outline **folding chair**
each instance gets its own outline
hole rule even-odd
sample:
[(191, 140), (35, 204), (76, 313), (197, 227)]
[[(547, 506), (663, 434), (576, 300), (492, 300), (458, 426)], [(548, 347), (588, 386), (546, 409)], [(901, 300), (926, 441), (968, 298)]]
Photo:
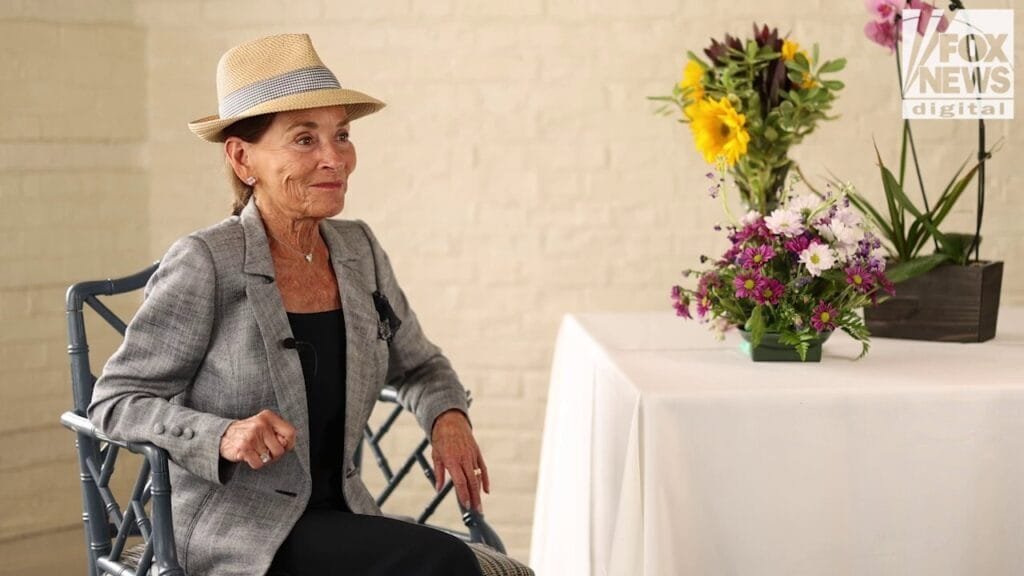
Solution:
[[(68, 289), (66, 299), (67, 326), (74, 409), (61, 415), (62, 424), (75, 433), (82, 490), (83, 514), (89, 576), (115, 575), (120, 576), (186, 576), (178, 561), (172, 527), (171, 492), (167, 451), (149, 443), (125, 442), (106, 436), (95, 428), (86, 416), (96, 378), (90, 367), (84, 311), (86, 304), (123, 337), (127, 324), (98, 298), (123, 294), (142, 289), (158, 267), (158, 262), (137, 273), (122, 278), (77, 283)], [(397, 470), (393, 472), (381, 446), (382, 440), (403, 411), (394, 389), (384, 389), (379, 401), (395, 404), (376, 431), (367, 425), (363, 441), (371, 450), (387, 484), (375, 499), (381, 506), (417, 463), (429, 482), (434, 483), (434, 470), (423, 454), (430, 443), (425, 437)], [(433, 526), (460, 537), (474, 550), (486, 576), (533, 576), (529, 568), (493, 551), (505, 552), (502, 541), (479, 512), (466, 509), (459, 505), (462, 520), (468, 531), (464, 533)], [(110, 484), (121, 449), (142, 456), (142, 462), (126, 505), (120, 506)], [(454, 486), (450, 479), (413, 521), (425, 525)], [(356, 450), (357, 465), (362, 457), (363, 445)]]

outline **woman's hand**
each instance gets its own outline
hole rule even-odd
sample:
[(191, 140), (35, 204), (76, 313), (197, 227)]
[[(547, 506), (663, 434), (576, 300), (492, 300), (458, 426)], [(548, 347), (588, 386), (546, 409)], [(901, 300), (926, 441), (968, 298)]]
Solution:
[(277, 460), (295, 447), (296, 431), (294, 427), (271, 410), (264, 410), (254, 416), (234, 422), (228, 426), (220, 442), (220, 456), (231, 462), (246, 462), (252, 469), (257, 470)]
[(465, 414), (455, 409), (443, 413), (435, 421), (431, 434), (432, 456), (436, 479), (436, 490), (440, 491), (444, 485), (446, 469), (451, 477), (459, 500), (464, 507), (482, 511), (480, 489), (489, 494), (489, 480), (488, 471)]

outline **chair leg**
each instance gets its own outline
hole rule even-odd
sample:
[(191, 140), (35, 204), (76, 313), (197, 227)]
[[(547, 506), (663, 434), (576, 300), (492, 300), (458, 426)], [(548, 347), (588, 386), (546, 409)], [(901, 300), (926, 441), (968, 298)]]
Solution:
[(109, 528), (104, 504), (100, 496), (96, 482), (89, 469), (87, 451), (91, 451), (95, 446), (95, 441), (79, 433), (76, 440), (79, 460), (83, 499), (83, 517), (85, 537), (87, 546), (88, 572), (88, 576), (98, 576), (96, 561), (99, 556), (110, 554), (111, 549)]

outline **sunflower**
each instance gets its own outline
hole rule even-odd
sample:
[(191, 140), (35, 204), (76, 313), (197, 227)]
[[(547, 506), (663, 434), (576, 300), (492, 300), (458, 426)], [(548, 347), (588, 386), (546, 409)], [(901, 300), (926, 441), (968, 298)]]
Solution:
[(684, 68), (682, 78), (679, 85), (690, 100), (697, 101), (701, 100), (704, 96), (704, 89), (703, 82), (705, 74), (705, 69), (700, 63), (694, 60), (689, 60)]
[(703, 155), (708, 163), (716, 163), (721, 156), (729, 166), (733, 166), (739, 158), (746, 154), (750, 136), (745, 126), (746, 116), (738, 113), (725, 96), (717, 101), (706, 98), (687, 108), (696, 147)]

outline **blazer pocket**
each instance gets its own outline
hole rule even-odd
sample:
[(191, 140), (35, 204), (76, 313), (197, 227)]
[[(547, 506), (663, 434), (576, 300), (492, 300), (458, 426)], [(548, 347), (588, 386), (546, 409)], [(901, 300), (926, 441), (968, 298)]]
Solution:
[(217, 489), (209, 488), (201, 500), (195, 514), (188, 526), (183, 542), (181, 564), (186, 573), (190, 573), (189, 561), (191, 544), (195, 529), (201, 517), (209, 508), (208, 504)]

